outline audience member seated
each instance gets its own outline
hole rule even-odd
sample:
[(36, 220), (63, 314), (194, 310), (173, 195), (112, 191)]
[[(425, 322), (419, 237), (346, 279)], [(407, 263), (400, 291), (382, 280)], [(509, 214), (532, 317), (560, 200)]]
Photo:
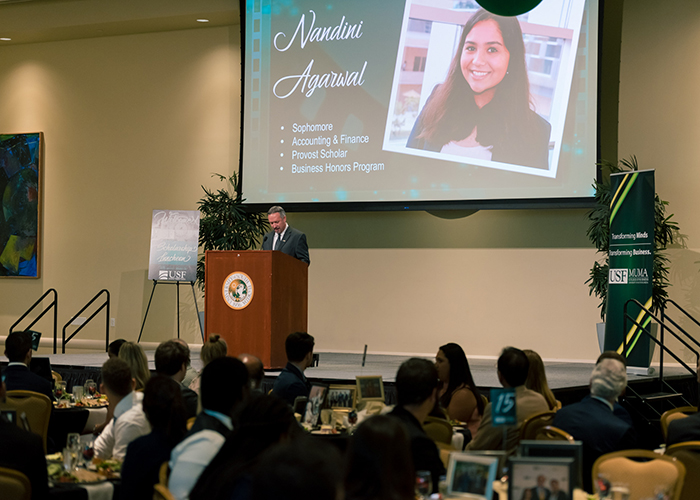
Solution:
[(127, 341), (124, 339), (117, 339), (109, 344), (108, 349), (108, 357), (109, 359), (118, 357), (121, 346)]
[(300, 396), (308, 397), (310, 392), (310, 384), (303, 373), (313, 362), (313, 358), (314, 338), (307, 333), (301, 332), (296, 332), (289, 335), (285, 342), (286, 353), (288, 361), (285, 367), (276, 379), (273, 386), (272, 393), (286, 401), (288, 404), (293, 405), (296, 398)]
[(262, 381), (264, 377), (264, 367), (262, 361), (254, 355), (243, 353), (238, 356), (238, 359), (243, 362), (248, 370), (249, 376), (249, 382), (251, 394), (258, 393), (262, 393)]
[(140, 391), (144, 390), (146, 384), (150, 378), (150, 371), (148, 365), (148, 361), (145, 352), (139, 343), (132, 342), (124, 342), (120, 348), (118, 357), (126, 362), (129, 366), (131, 371), (132, 377), (135, 381), (135, 389)]
[(522, 351), (527, 355), (529, 366), (528, 376), (525, 384), (526, 388), (534, 391), (540, 394), (545, 398), (550, 410), (557, 410), (558, 406), (557, 401), (549, 387), (547, 381), (544, 364), (539, 354), (532, 350), (526, 349)]
[(405, 427), (396, 419), (384, 415), (370, 417), (360, 425), (350, 439), (346, 455), (345, 500), (415, 500), (415, 474), (411, 458), (410, 441)]
[(341, 462), (337, 449), (331, 445), (320, 440), (307, 437), (271, 449), (265, 454), (255, 472), (253, 479), (253, 500), (342, 500), (342, 491)]
[(634, 429), (627, 423), (613, 414), (613, 404), (626, 385), (626, 368), (619, 360), (606, 358), (595, 366), (590, 379), (590, 397), (584, 398), (581, 402), (566, 406), (558, 411), (553, 421), (552, 425), (567, 432), (583, 443), (583, 467), (584, 489), (591, 492), (591, 471), (594, 461), (603, 454), (635, 447), (636, 441)]
[(434, 492), (438, 492), (439, 477), (445, 473), (437, 446), (427, 435), (421, 426), (436, 403), (439, 382), (437, 369), (434, 364), (425, 359), (412, 358), (401, 364), (396, 376), (397, 406), (388, 414), (403, 423), (407, 429), (411, 444), (411, 451), (415, 470), (431, 471)]
[[(227, 343), (217, 334), (210, 334), (206, 342), (204, 343), (200, 352), (200, 358), (202, 362), (202, 369), (213, 360), (227, 355)], [(200, 371), (188, 386), (192, 390), (199, 394), (201, 373)]]
[[(625, 408), (616, 400), (613, 406), (613, 414), (626, 422), (634, 428), (634, 424), (631, 416), (627, 409)], [(604, 359), (616, 359), (626, 367), (628, 365), (625, 357), (615, 351), (605, 351), (597, 358), (596, 364), (600, 363)], [(618, 398), (624, 396), (626, 388), (626, 386)], [(590, 395), (586, 396), (590, 398)]]
[(217, 498), (226, 498), (232, 500), (247, 500), (251, 499), (252, 474), (262, 454), (267, 450), (302, 433), (301, 429), (296, 421), (292, 410), (286, 402), (272, 395), (255, 395), (243, 407), (236, 421), (234, 431), (202, 474), (190, 495), (191, 500), (209, 500)]
[(149, 434), (137, 438), (128, 445), (126, 456), (121, 471), (121, 480), (120, 495), (123, 500), (151, 500), (153, 496), (153, 487), (158, 481), (160, 468), (163, 462), (169, 461), (171, 450), (184, 438), (186, 431), (185, 409), (179, 385), (169, 377), (158, 375), (149, 380), (145, 385), (142, 407), (152, 430)]
[(185, 340), (178, 338), (173, 339), (173, 341), (178, 343), (185, 347), (188, 353), (186, 372), (184, 377), (181, 383), (186, 387), (190, 387), (189, 386), (198, 375), (198, 371), (191, 366), (190, 351), (189, 346)]
[(482, 417), (485, 405), (476, 386), (465, 354), (462, 348), (454, 343), (450, 343), (441, 346), (436, 356), (436, 366), (441, 385), (438, 394), (440, 405), (446, 412), (449, 419), (466, 423), (473, 436), (477, 430)]
[[(497, 373), (499, 381), (504, 388), (514, 388), (515, 392), (517, 426), (510, 426), (507, 431), (505, 449), (509, 452), (514, 451), (518, 444), (519, 428), (524, 420), (537, 413), (550, 410), (546, 400), (542, 395), (525, 387), (529, 369), (529, 362), (527, 356), (522, 350), (512, 347), (506, 347), (502, 352), (497, 363)], [(485, 408), (484, 415), (476, 434), (466, 447), (467, 450), (497, 450), (504, 449), (503, 442), (504, 431), (502, 427), (493, 426), (492, 417), (492, 406), (490, 402)]]
[(187, 371), (190, 360), (190, 353), (186, 343), (173, 340), (169, 340), (160, 344), (156, 350), (155, 355), (155, 364), (156, 372), (171, 378), (180, 384), (181, 390), (187, 413), (187, 419), (196, 416), (198, 403), (198, 395), (182, 383)]
[[(31, 484), (32, 490), (31, 500), (42, 500), (48, 497), (48, 481), (43, 442), (40, 436), (24, 430), (0, 415), (0, 466), (18, 471), (26, 475)], [(0, 381), (0, 400), (4, 402), (6, 395), (6, 387), (4, 382)]]
[(102, 365), (102, 382), (99, 390), (108, 396), (109, 403), (113, 408), (113, 417), (95, 441), (94, 445), (95, 457), (102, 459), (111, 459), (124, 460), (128, 446), (134, 439), (147, 434), (151, 431), (150, 427), (142, 408), (143, 393), (133, 391), (135, 383), (131, 375), (131, 370), (126, 362), (118, 358), (111, 358)]
[[(697, 412), (685, 418), (673, 420), (669, 423), (667, 431), (667, 446), (687, 441), (693, 441), (700, 440), (700, 412)], [(698, 384), (700, 384), (700, 359), (699, 362), (696, 374)]]
[(186, 499), (202, 473), (216, 455), (233, 429), (232, 416), (239, 405), (248, 395), (248, 372), (242, 362), (235, 358), (225, 357), (214, 360), (203, 369), (200, 388), (203, 409), (183, 441), (174, 448), (170, 457), (171, 472), (168, 487), (176, 499)]
[(5, 356), (8, 358), (9, 362), (4, 372), (5, 378), (5, 383), (8, 391), (19, 390), (24, 390), (36, 392), (46, 395), (50, 401), (54, 400), (51, 382), (28, 370), (32, 357), (32, 340), (31, 333), (22, 331), (23, 332), (13, 332), (8, 335), (5, 341)]

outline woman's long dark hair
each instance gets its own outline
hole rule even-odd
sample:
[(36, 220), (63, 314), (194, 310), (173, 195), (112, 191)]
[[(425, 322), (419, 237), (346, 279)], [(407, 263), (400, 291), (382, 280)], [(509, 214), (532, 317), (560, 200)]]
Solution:
[[(497, 16), (480, 8), (467, 22), (463, 29), (458, 47), (449, 68), (448, 74), (444, 83), (437, 86), (421, 114), (422, 130), (418, 137), (424, 138), (431, 142), (442, 145), (466, 138), (477, 125), (477, 141), (483, 146), (506, 144), (514, 140), (523, 141), (523, 135), (529, 134), (533, 128), (528, 125), (531, 120), (529, 82), (525, 60), (525, 51), (522, 32), (517, 18)], [(493, 99), (481, 109), (477, 105), (474, 98), (474, 93), (462, 74), (461, 65), (461, 56), (466, 38), (477, 23), (489, 20), (495, 21), (499, 27), (505, 46), (510, 54), (507, 73), (497, 86)]]
[(149, 379), (144, 388), (144, 396), (142, 404), (143, 410), (153, 430), (161, 430), (166, 436), (169, 444), (172, 448), (181, 441), (187, 432), (186, 427), (187, 418), (184, 402), (179, 384), (169, 377), (162, 375), (157, 375)]
[(399, 420), (380, 415), (370, 417), (361, 424), (350, 440), (346, 455), (345, 500), (414, 500), (414, 483), (415, 479), (409, 436), (403, 425)]
[(453, 392), (462, 384), (466, 385), (473, 393), (476, 400), (479, 415), (483, 415), (484, 408), (484, 404), (472, 376), (466, 356), (462, 348), (457, 343), (448, 343), (439, 348), (448, 360), (450, 367), (449, 380), (447, 388), (440, 400), (442, 407), (446, 409), (449, 405)]
[(244, 476), (252, 474), (253, 469), (263, 452), (275, 445), (285, 436), (294, 437), (296, 432), (301, 432), (290, 406), (283, 400), (273, 395), (262, 395), (250, 398), (235, 419), (234, 431), (199, 478), (189, 497), (193, 500), (199, 499), (212, 500), (220, 498), (229, 498), (233, 489)]

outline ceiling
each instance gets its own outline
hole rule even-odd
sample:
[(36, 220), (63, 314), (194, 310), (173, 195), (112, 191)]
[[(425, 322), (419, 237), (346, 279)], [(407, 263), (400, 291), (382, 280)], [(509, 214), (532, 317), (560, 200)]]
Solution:
[[(0, 37), (7, 37), (12, 39), (1, 44), (20, 44), (143, 33), (235, 25), (240, 23), (239, 0), (0, 0)], [(200, 18), (209, 19), (208, 23), (196, 22)]]

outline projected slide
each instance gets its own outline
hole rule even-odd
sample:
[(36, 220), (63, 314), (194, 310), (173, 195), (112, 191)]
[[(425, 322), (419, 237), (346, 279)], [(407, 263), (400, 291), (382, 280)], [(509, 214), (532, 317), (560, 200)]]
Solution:
[(597, 3), (580, 0), (544, 0), (536, 9), (516, 18), (498, 17), (483, 10), (472, 0), (287, 0), (283, 1), (247, 0), (245, 19), (245, 49), (243, 139), (243, 194), (249, 203), (281, 203), (551, 199), (591, 197), (596, 161)]

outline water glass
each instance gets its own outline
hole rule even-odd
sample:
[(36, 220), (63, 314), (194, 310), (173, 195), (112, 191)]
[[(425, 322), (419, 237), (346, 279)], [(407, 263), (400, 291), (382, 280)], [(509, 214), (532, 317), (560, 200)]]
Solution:
[(613, 500), (628, 500), (630, 496), (629, 486), (626, 484), (618, 483), (614, 483), (610, 488), (609, 498)]
[(427, 498), (431, 495), (432, 491), (432, 480), (430, 471), (416, 471), (416, 492), (419, 497), (423, 499)]
[(84, 387), (82, 386), (73, 386), (73, 396), (75, 403), (82, 402), (84, 398)]

